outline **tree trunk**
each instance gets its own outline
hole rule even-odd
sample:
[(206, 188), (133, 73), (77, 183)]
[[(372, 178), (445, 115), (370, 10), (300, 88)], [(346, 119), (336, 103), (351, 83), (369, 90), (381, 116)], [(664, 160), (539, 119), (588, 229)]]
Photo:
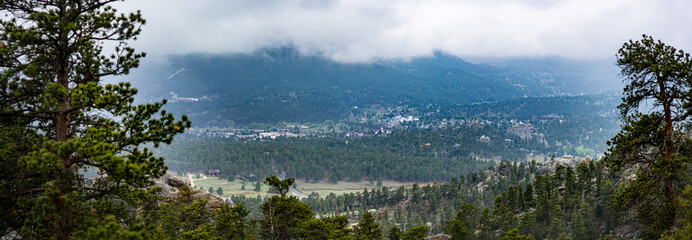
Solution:
[[(60, 102), (60, 107), (57, 112), (55, 123), (55, 136), (57, 141), (62, 142), (67, 142), (70, 138), (70, 128), (71, 124), (70, 120), (71, 98), (69, 82), (70, 73), (70, 60), (68, 30), (64, 30), (60, 33), (56, 49), (57, 53), (56, 58), (56, 72), (57, 81), (66, 91), (65, 95), (57, 96)], [(71, 191), (72, 183), (71, 155), (67, 155), (64, 160), (62, 168), (56, 180), (61, 194), (58, 198), (57, 205), (64, 210), (56, 229), (58, 234), (57, 239), (70, 240), (72, 235), (72, 209), (71, 202), (66, 195)], [(63, 1), (59, 6), (60, 21), (68, 22), (67, 16), (67, 5)]]
[[(672, 157), (674, 149), (673, 146), (673, 130), (672, 121), (671, 104), (668, 98), (664, 82), (665, 79), (659, 79), (660, 98), (663, 105), (664, 111), (665, 133), (665, 137), (664, 141), (665, 145), (665, 151), (666, 159), (670, 168), (673, 166), (673, 161)], [(664, 181), (665, 187), (665, 191), (667, 202), (672, 206), (675, 202), (675, 193), (673, 184), (673, 180), (671, 176), (666, 176)]]
[[(56, 140), (61, 142), (65, 142), (69, 139), (70, 133), (70, 113), (67, 111), (72, 107), (71, 102), (71, 98), (68, 92), (68, 94), (62, 97), (61, 109), (57, 113), (55, 125), (56, 131)], [(67, 64), (63, 64), (66, 66), (61, 66), (57, 76), (59, 84), (68, 89), (69, 89), (68, 69)]]

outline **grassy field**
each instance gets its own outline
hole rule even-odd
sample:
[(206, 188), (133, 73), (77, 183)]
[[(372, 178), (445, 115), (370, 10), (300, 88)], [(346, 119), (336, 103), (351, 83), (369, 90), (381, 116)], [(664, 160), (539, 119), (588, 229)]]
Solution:
[[(237, 180), (230, 182), (224, 179), (220, 179), (216, 177), (209, 177), (205, 179), (195, 179), (193, 188), (208, 191), (210, 187), (216, 192), (217, 188), (221, 187), (223, 191), (223, 197), (229, 197), (232, 195), (244, 195), (247, 197), (254, 197), (258, 195), (267, 196), (268, 186), (261, 184), (261, 191), (255, 191), (255, 186), (257, 182), (248, 182)], [(317, 193), (321, 196), (325, 196), (331, 193), (339, 194), (361, 192), (365, 189), (382, 188), (373, 183), (372, 184), (368, 181), (350, 182), (340, 182), (336, 184), (327, 181), (313, 182), (308, 182), (301, 180), (296, 181), (297, 190), (307, 195), (313, 192)], [(385, 180), (381, 185), (390, 188), (396, 188), (403, 185), (410, 188), (414, 183), (409, 183)], [(243, 191), (243, 184), (245, 188)]]
[[(296, 183), (298, 191), (302, 192), (307, 195), (313, 192), (317, 193), (321, 196), (325, 196), (331, 194), (329, 193), (334, 193), (338, 195), (346, 193), (350, 193), (361, 192), (365, 189), (381, 188), (374, 183), (372, 184), (368, 181), (351, 182), (347, 182), (343, 181), (335, 184), (327, 181), (313, 182), (306, 182), (299, 179)], [(389, 188), (397, 188), (400, 186), (404, 185), (407, 187), (411, 187), (414, 183), (401, 182), (386, 180), (382, 182), (382, 186), (385, 186)]]
[(527, 157), (526, 161), (529, 162), (532, 160), (537, 160), (535, 161), (539, 163), (544, 162), (546, 162), (543, 160), (551, 158), (549, 157), (551, 156), (547, 156), (542, 154), (538, 154), (534, 155), (527, 155)]
[[(269, 188), (265, 185), (261, 184), (261, 191), (254, 191), (256, 182), (248, 182), (238, 181), (230, 182), (224, 179), (220, 179), (216, 177), (210, 177), (206, 179), (195, 180), (194, 184), (195, 188), (199, 189), (208, 190), (211, 186), (215, 192), (218, 187), (221, 187), (223, 191), (223, 196), (227, 197), (233, 195), (240, 195), (253, 196), (260, 195), (264, 196)], [(245, 185), (245, 189), (243, 191), (243, 185)]]

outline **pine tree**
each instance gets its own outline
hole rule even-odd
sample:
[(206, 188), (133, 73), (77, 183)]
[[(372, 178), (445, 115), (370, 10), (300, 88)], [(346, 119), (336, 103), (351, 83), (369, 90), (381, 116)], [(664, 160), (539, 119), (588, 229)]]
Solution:
[(500, 240), (534, 240), (535, 238), (533, 237), (521, 235), (516, 228), (504, 233)]
[(248, 224), (244, 219), (248, 214), (249, 212), (242, 203), (235, 206), (236, 207), (231, 207), (225, 204), (215, 211), (215, 220), (217, 223), (216, 229), (219, 235), (224, 239), (235, 239), (239, 240), (243, 239), (247, 239), (248, 235), (247, 232)]
[(492, 230), (490, 226), (492, 220), (490, 214), (490, 209), (486, 206), (481, 212), (479, 217), (478, 218), (478, 229), (477, 227), (478, 232), (477, 235), (478, 239), (487, 239), (494, 238), (493, 235), (493, 228)]
[(582, 202), (576, 213), (573, 214), (572, 225), (572, 238), (575, 240), (590, 239), (595, 238), (592, 223), (595, 218), (591, 207), (588, 203)]
[(280, 194), (272, 196), (264, 203), (260, 207), (265, 218), (260, 221), (260, 234), (266, 239), (296, 239), (300, 234), (300, 226), (304, 223), (314, 218), (314, 214), (311, 208), (305, 203), (300, 201), (294, 196), (285, 196), (294, 181), (293, 177), (281, 181), (277, 176), (266, 177), (265, 183), (271, 187), (273, 191)]
[(402, 236), (401, 235), (402, 233), (400, 228), (396, 226), (395, 226), (391, 228), (389, 232), (389, 240), (400, 240)]
[(402, 234), (402, 240), (415, 240), (424, 239), (427, 234), (428, 230), (429, 229), (427, 225), (421, 225), (410, 229), (406, 231)]
[(453, 240), (459, 240), (470, 239), (471, 232), (469, 230), (464, 223), (464, 219), (462, 218), (465, 216), (461, 216), (461, 212), (459, 212), (455, 218), (451, 220), (448, 220), (445, 225), (445, 232), (449, 234)]
[(525, 189), (523, 198), (526, 210), (527, 209), (535, 206), (534, 193), (533, 187), (531, 184), (527, 184)]
[[(7, 17), (0, 20), (0, 113), (1, 144), (9, 155), (1, 158), (3, 167), (13, 166), (0, 174), (2, 182), (14, 188), (2, 190), (2, 199), (11, 199), (0, 207), (3, 214), (12, 213), (2, 224), (2, 231), (14, 231), (23, 238), (53, 239), (68, 239), (74, 236), (89, 237), (104, 233), (112, 237), (127, 231), (132, 209), (148, 198), (145, 188), (152, 185), (151, 178), (160, 177), (167, 171), (163, 159), (154, 156), (146, 146), (158, 147), (160, 143), (170, 143), (175, 135), (191, 125), (184, 115), (180, 122), (161, 108), (165, 102), (140, 105), (134, 105), (134, 95), (138, 92), (129, 83), (103, 84), (102, 78), (128, 74), (146, 54), (137, 52), (126, 44), (139, 34), (141, 25), (145, 22), (140, 13), (120, 14), (109, 5), (116, 0), (1, 0), (0, 14)], [(115, 49), (104, 52), (105, 42), (115, 42)], [(100, 177), (91, 179), (84, 176), (85, 171), (96, 172)]]
[[(688, 154), (683, 154), (689, 148), (685, 142), (689, 135), (682, 129), (692, 111), (692, 60), (689, 54), (644, 35), (640, 41), (628, 41), (618, 52), (617, 65), (621, 67), (625, 84), (623, 102), (619, 107), (623, 121), (622, 131), (609, 142), (610, 148), (606, 161), (616, 169), (635, 167), (637, 176), (635, 180), (629, 183), (624, 191), (615, 196), (617, 204), (623, 210), (635, 209), (637, 213), (636, 217), (644, 226), (644, 238), (649, 239), (657, 238), (665, 231), (671, 228), (680, 217), (677, 201), (677, 194), (683, 186), (685, 164), (690, 161)], [(639, 112), (640, 104), (647, 101), (654, 106), (646, 113)]]
[(539, 231), (536, 220), (534, 212), (529, 212), (522, 216), (518, 229), (521, 234), (524, 234), (538, 237), (539, 235)]
[(560, 238), (560, 235), (566, 233), (566, 225), (565, 214), (561, 206), (558, 203), (553, 209), (553, 217), (550, 222), (548, 234), (548, 238), (552, 239), (556, 239)]
[(256, 181), (255, 188), (254, 190), (257, 192), (260, 192), (261, 190), (261, 184), (259, 180), (257, 183)]
[(375, 222), (375, 218), (369, 211), (365, 211), (361, 216), (361, 220), (354, 228), (354, 235), (356, 239), (368, 240), (373, 239), (383, 239), (382, 228), (379, 224)]
[(345, 215), (339, 215), (332, 217), (328, 217), (320, 219), (315, 218), (307, 221), (301, 224), (300, 229), (300, 239), (341, 239), (345, 240), (350, 239), (354, 239), (349, 235), (351, 230), (347, 228), (348, 223), (348, 217)]

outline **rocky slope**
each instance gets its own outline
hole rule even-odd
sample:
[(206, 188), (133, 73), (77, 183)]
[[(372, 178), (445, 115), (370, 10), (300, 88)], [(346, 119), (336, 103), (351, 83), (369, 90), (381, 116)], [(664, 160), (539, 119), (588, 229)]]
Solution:
[[(169, 200), (172, 201), (180, 198), (181, 194), (180, 189), (184, 185), (190, 188), (190, 182), (188, 179), (175, 176), (170, 174), (166, 174), (158, 179), (154, 180), (156, 186), (161, 187), (160, 194), (165, 197)], [(217, 209), (226, 204), (232, 206), (236, 205), (230, 200), (225, 201), (221, 198), (211, 193), (203, 191), (191, 189), (192, 196), (190, 200), (195, 201), (202, 198), (207, 199), (206, 208), (212, 210)]]

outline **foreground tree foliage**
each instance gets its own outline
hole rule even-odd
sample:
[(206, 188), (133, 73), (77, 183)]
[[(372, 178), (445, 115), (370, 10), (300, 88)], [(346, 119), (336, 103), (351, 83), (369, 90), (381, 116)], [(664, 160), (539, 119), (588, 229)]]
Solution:
[(312, 208), (307, 204), (299, 200), (294, 196), (287, 196), (290, 186), (293, 185), (294, 179), (290, 178), (281, 181), (277, 176), (266, 177), (265, 183), (271, 187), (278, 194), (268, 198), (260, 207), (263, 214), (263, 219), (259, 220), (259, 236), (263, 239), (383, 239), (382, 228), (376, 221), (372, 214), (367, 211), (361, 215), (361, 221), (351, 229), (347, 227), (349, 222), (347, 215), (336, 215), (329, 217), (316, 218)]
[[(194, 190), (185, 185), (179, 189), (178, 198), (171, 198), (157, 194), (150, 194), (151, 199), (142, 206), (138, 215), (143, 231), (138, 235), (144, 239), (231, 239), (235, 240), (246, 239), (254, 239), (254, 230), (246, 218), (249, 212), (242, 203), (235, 206), (223, 205), (216, 209), (210, 209), (206, 207), (207, 199), (193, 197), (194, 194), (201, 192), (201, 190)], [(152, 193), (158, 193), (159, 187), (151, 188)]]
[(357, 240), (374, 239), (383, 239), (382, 228), (379, 224), (375, 223), (375, 219), (373, 215), (369, 211), (365, 211), (361, 216), (361, 221), (354, 228), (355, 237)]
[(424, 225), (422, 225), (410, 229), (404, 232), (401, 237), (402, 240), (413, 240), (424, 239), (427, 235), (428, 230), (428, 226)]
[[(617, 64), (622, 68), (625, 84), (623, 102), (619, 107), (624, 122), (622, 131), (609, 142), (611, 148), (607, 160), (614, 168), (627, 170), (634, 169), (637, 176), (615, 198), (616, 205), (621, 206), (623, 210), (635, 209), (637, 220), (644, 225), (643, 237), (647, 239), (659, 238), (661, 234), (675, 226), (682, 217), (678, 196), (687, 181), (687, 164), (690, 160), (690, 134), (683, 128), (689, 124), (688, 118), (692, 109), (692, 61), (689, 54), (644, 35), (641, 40), (626, 42), (619, 51)], [(643, 106), (645, 101), (652, 106)], [(646, 112), (640, 112), (640, 108), (645, 108)]]
[(265, 218), (261, 221), (260, 233), (264, 239), (294, 239), (298, 237), (300, 232), (300, 226), (307, 221), (314, 218), (314, 214), (311, 208), (306, 204), (300, 201), (294, 196), (286, 196), (290, 186), (294, 183), (294, 178), (289, 178), (285, 180), (281, 180), (276, 176), (266, 177), (265, 184), (271, 186), (279, 195), (269, 197), (265, 203), (261, 205), (262, 212)]
[[(1, 174), (0, 234), (12, 233), (26, 239), (116, 238), (130, 238), (142, 235), (134, 210), (150, 197), (145, 188), (152, 184), (151, 178), (160, 177), (166, 170), (163, 159), (155, 156), (145, 145), (157, 147), (161, 143), (170, 143), (175, 135), (182, 132), (191, 125), (185, 116), (179, 121), (161, 109), (165, 102), (140, 105), (134, 105), (134, 95), (138, 92), (127, 83), (102, 84), (104, 77), (128, 74), (145, 54), (128, 47), (127, 42), (136, 38), (144, 21), (140, 13), (119, 14), (109, 5), (117, 0), (0, 0), (0, 11), (4, 18), (0, 22), (0, 144), (2, 150)], [(115, 43), (115, 49), (104, 52), (105, 41)]]

